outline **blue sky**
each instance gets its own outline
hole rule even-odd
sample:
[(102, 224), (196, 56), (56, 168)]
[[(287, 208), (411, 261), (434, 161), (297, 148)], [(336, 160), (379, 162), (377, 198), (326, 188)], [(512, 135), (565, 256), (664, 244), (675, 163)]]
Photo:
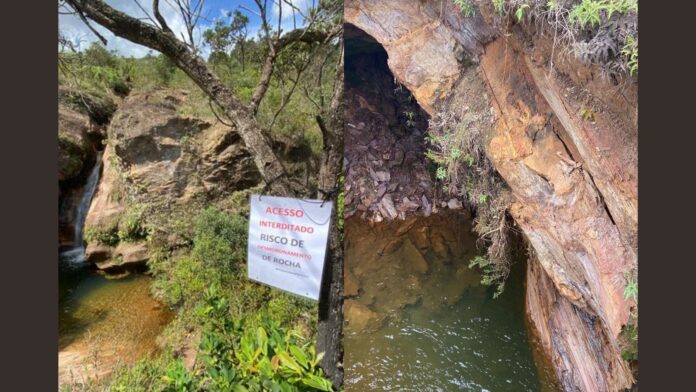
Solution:
[[(242, 8), (240, 6), (256, 11), (257, 7), (253, 0), (205, 0), (202, 19), (197, 32), (197, 41), (201, 41), (202, 31), (214, 23), (216, 19), (223, 17), (227, 11), (233, 11), (238, 9), (249, 17), (249, 35), (255, 37), (260, 26), (260, 19), (257, 15)], [(80, 40), (80, 50), (88, 47), (90, 43), (96, 41), (97, 37), (93, 34), (77, 16), (69, 15), (59, 15), (59, 28), (63, 34), (74, 41)], [(125, 56), (141, 57), (146, 55), (150, 49), (115, 36), (102, 27), (91, 23), (108, 41), (108, 48), (116, 51)], [(183, 21), (178, 15), (173, 6), (171, 0), (162, 0), (160, 4), (160, 10), (172, 30), (177, 33), (185, 31)], [(141, 17), (146, 16), (134, 0), (105, 0), (109, 5), (132, 16)], [(283, 15), (282, 26), (285, 31), (291, 30), (293, 26), (293, 20), (290, 7), (283, 3)], [(271, 23), (276, 26), (279, 13), (278, 0), (268, 0), (268, 4), (276, 4), (268, 14)], [(304, 11), (319, 0), (291, 0), (295, 6)], [(152, 2), (148, 0), (140, 0), (140, 4), (151, 14), (151, 8)], [(295, 22), (299, 28), (302, 23), (302, 16), (297, 15)], [(201, 46), (203, 56), (208, 56), (207, 48)]]

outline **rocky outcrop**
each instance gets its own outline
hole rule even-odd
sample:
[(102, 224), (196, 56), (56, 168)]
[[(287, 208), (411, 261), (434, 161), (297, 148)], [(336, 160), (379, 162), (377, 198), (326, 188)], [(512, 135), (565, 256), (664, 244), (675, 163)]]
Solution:
[(88, 141), (87, 135), (93, 128), (92, 124), (87, 116), (74, 110), (63, 104), (59, 104), (58, 111), (58, 135), (59, 139), (58, 176), (60, 182), (69, 181), (77, 178), (79, 174), (83, 171), (85, 164), (89, 158), (94, 156), (93, 148)]
[(509, 26), (506, 34), (495, 34), (491, 17), (485, 9), (470, 18), (464, 18), (451, 2), (348, 0), (346, 6), (345, 19), (381, 42), (389, 56), (389, 65), (396, 78), (411, 90), (420, 105), (431, 115), (442, 112), (452, 113), (462, 121), (473, 112), (477, 115), (467, 126), (480, 128), (485, 133), (485, 153), (514, 195), (509, 211), (523, 232), (535, 254), (529, 264), (527, 301), (528, 313), (545, 351), (551, 358), (564, 389), (586, 391), (617, 391), (631, 386), (633, 379), (627, 363), (622, 359), (618, 339), (622, 326), (628, 323), (632, 302), (623, 298), (628, 276), (637, 268), (637, 158), (636, 85), (627, 82), (618, 86), (601, 77), (597, 68), (564, 58), (558, 48), (553, 52), (550, 38), (526, 26)]
[(238, 134), (231, 128), (222, 124), (213, 124), (202, 119), (180, 116), (178, 110), (188, 97), (187, 91), (156, 90), (145, 92), (135, 92), (125, 99), (115, 114), (108, 128), (108, 142), (104, 152), (102, 177), (86, 219), (85, 230), (88, 245), (86, 251), (88, 259), (102, 269), (115, 270), (144, 263), (148, 258), (146, 242), (146, 228), (150, 221), (177, 208), (184, 208), (193, 199), (200, 197), (210, 199), (223, 196), (236, 190), (245, 189), (258, 184), (260, 177), (249, 153)]
[(58, 159), (59, 197), (59, 247), (64, 248), (75, 246), (75, 218), (77, 209), (83, 193), (83, 186), (95, 162), (97, 152), (101, 147), (101, 142), (105, 135), (104, 126), (108, 121), (116, 108), (114, 101), (105, 96), (98, 96), (92, 93), (79, 93), (72, 89), (61, 87), (59, 91), (58, 108)]
[(229, 127), (222, 124), (214, 125), (201, 119), (178, 116), (177, 110), (189, 94), (184, 91), (157, 90), (157, 91), (134, 93), (126, 99), (115, 114), (109, 127), (109, 148), (112, 148), (118, 165), (129, 185), (148, 194), (148, 198), (173, 201), (180, 198), (186, 198), (198, 192), (213, 193), (225, 190), (247, 188), (256, 184), (260, 178), (248, 151), (241, 142), (241, 137)]
[(490, 40), (494, 33), (479, 16), (463, 22), (451, 2), (348, 0), (345, 4), (345, 17), (346, 21), (361, 29), (377, 40), (389, 54), (388, 66), (397, 78), (414, 96), (422, 107), (429, 113), (434, 113), (436, 102), (448, 96), (459, 76), (462, 62), (466, 61), (465, 52), (470, 60), (483, 53), (482, 44)]

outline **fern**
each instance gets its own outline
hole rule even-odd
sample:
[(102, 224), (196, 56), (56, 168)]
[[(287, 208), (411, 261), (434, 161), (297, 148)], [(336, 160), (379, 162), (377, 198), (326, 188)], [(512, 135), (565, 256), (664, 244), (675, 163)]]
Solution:
[(633, 280), (630, 280), (625, 288), (624, 292), (624, 296), (626, 300), (633, 298), (637, 303), (638, 299), (638, 285), (637, 281)]
[(629, 35), (626, 39), (625, 43), (622, 49), (622, 54), (626, 59), (629, 72), (632, 77), (638, 70), (638, 43), (633, 36)]
[(576, 5), (571, 11), (568, 18), (570, 24), (579, 26), (584, 29), (588, 24), (592, 27), (601, 25), (603, 13), (606, 15), (606, 20), (610, 19), (614, 13), (623, 14), (632, 11), (637, 11), (637, 0), (583, 0), (580, 4)]

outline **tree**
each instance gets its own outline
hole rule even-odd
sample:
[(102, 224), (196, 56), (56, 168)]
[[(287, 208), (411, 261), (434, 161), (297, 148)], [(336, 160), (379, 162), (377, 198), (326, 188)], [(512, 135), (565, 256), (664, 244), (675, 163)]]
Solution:
[(231, 49), (232, 43), (230, 35), (231, 26), (225, 24), (224, 20), (217, 19), (213, 28), (204, 31), (203, 36), (204, 42), (211, 48), (211, 56), (219, 54), (227, 54), (230, 49)]
[[(335, 0), (320, 1), (319, 6), (306, 17), (305, 27), (295, 29), (285, 34), (281, 31), (282, 12), (281, 1), (294, 6), (287, 0), (277, 0), (274, 4), (281, 9), (276, 30), (272, 28), (266, 17), (267, 1), (255, 0), (258, 7), (268, 51), (259, 82), (253, 94), (250, 105), (244, 105), (220, 79), (199, 55), (193, 39), (193, 32), (200, 17), (203, 2), (175, 1), (186, 24), (187, 33), (179, 39), (159, 12), (159, 0), (153, 0), (152, 7), (153, 18), (142, 20), (126, 14), (111, 7), (102, 0), (62, 0), (58, 3), (65, 5), (81, 18), (102, 41), (107, 41), (91, 26), (91, 22), (97, 23), (118, 36), (160, 52), (168, 58), (197, 84), (219, 108), (240, 134), (245, 144), (253, 154), (255, 163), (263, 179), (272, 193), (287, 196), (309, 196), (312, 191), (295, 179), (290, 177), (272, 147), (272, 137), (259, 123), (256, 118), (258, 107), (268, 88), (278, 54), (285, 48), (298, 42), (315, 43), (341, 40), (342, 30), (341, 16), (343, 2)], [(323, 281), (323, 294), (320, 300), (318, 345), (326, 354), (321, 366), (337, 388), (342, 384), (342, 353), (340, 340), (342, 323), (342, 268), (343, 262), (341, 236), (335, 223), (330, 234), (330, 254), (327, 262), (328, 280)], [(343, 138), (343, 103), (342, 54), (337, 69), (334, 90), (329, 109), (316, 116), (325, 140), (319, 179), (319, 191), (323, 197), (334, 198), (337, 193), (338, 177), (342, 170)]]
[(230, 35), (235, 46), (235, 48), (239, 48), (241, 56), (242, 71), (245, 69), (246, 52), (245, 50), (247, 42), (248, 31), (247, 26), (249, 22), (249, 18), (238, 10), (236, 10), (230, 26)]
[(233, 13), (229, 11), (226, 16), (233, 19), (228, 23), (223, 19), (217, 19), (213, 27), (204, 31), (203, 36), (204, 42), (211, 47), (211, 59), (225, 57), (230, 54), (232, 48), (239, 49), (241, 57), (240, 61), (243, 70), (245, 69), (246, 57), (246, 50), (248, 31), (247, 26), (249, 22), (249, 18), (238, 10)]
[(88, 48), (84, 50), (83, 55), (86, 63), (93, 66), (106, 67), (116, 68), (118, 60), (115, 55), (107, 50), (101, 43), (97, 42), (93, 42)]

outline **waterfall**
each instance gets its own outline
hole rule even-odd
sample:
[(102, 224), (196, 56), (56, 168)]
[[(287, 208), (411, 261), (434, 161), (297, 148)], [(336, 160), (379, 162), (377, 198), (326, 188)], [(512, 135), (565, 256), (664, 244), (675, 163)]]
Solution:
[(75, 211), (74, 226), (74, 241), (75, 245), (71, 248), (61, 253), (60, 258), (72, 264), (78, 264), (83, 262), (85, 258), (84, 250), (83, 233), (84, 222), (87, 214), (100, 177), (100, 172), (102, 161), (102, 156), (99, 152), (96, 157), (96, 161), (92, 170), (83, 189), (83, 193), (78, 206)]

